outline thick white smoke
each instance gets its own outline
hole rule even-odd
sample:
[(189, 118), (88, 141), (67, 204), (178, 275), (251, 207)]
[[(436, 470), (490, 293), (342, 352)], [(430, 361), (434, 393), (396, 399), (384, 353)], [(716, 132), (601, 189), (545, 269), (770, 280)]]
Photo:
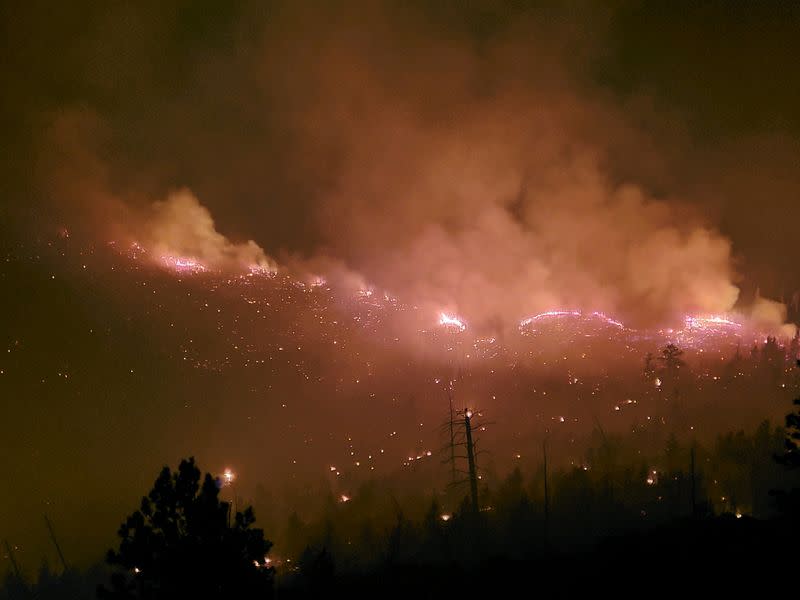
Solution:
[[(176, 106), (172, 97), (147, 113), (152, 131), (132, 136), (101, 116), (103, 136), (141, 151), (141, 140), (149, 140), (156, 155), (130, 162), (87, 150), (92, 171), (74, 180), (104, 179), (90, 204), (124, 205), (123, 228), (158, 254), (188, 256), (218, 268), (274, 265), (260, 246), (274, 255), (292, 256), (289, 268), (342, 281), (351, 288), (375, 285), (434, 314), (443, 309), (459, 313), (476, 326), (509, 327), (529, 314), (556, 308), (600, 310), (636, 325), (660, 325), (689, 313), (724, 313), (736, 306), (738, 294), (731, 241), (704, 217), (709, 198), (684, 198), (676, 155), (691, 149), (675, 116), (660, 114), (646, 98), (625, 102), (584, 75), (597, 43), (531, 15), (484, 37), (436, 23), (425, 10), (402, 10), (389, 3), (358, 3), (314, 15), (288, 8), (259, 24), (259, 33), (233, 55), (206, 62)], [(151, 209), (142, 209), (178, 182), (185, 182), (222, 220), (259, 242), (233, 243), (218, 230), (210, 213), (189, 190), (174, 192)], [(76, 148), (101, 135), (66, 131)], [(761, 307), (754, 311), (758, 319), (774, 323), (781, 315)], [(185, 148), (186, 132), (203, 141)], [(207, 128), (210, 113), (219, 123)]]
[[(727, 313), (737, 301), (730, 241), (691, 212), (679, 198), (656, 198), (634, 180), (619, 179), (609, 164), (615, 142), (636, 136), (617, 107), (587, 97), (552, 64), (552, 58), (539, 58), (529, 43), (524, 59), (505, 48), (479, 60), (467, 52), (450, 54), (435, 46), (442, 73), (438, 79), (416, 63), (387, 81), (382, 64), (374, 64), (348, 42), (340, 42), (327, 53), (320, 77), (324, 89), (335, 73), (335, 85), (316, 108), (314, 122), (336, 142), (341, 154), (335, 183), (320, 202), (320, 221), (328, 252), (378, 284), (431, 309), (447, 307), (476, 324), (513, 324), (528, 314), (560, 307), (604, 311), (641, 324), (660, 324), (688, 313)], [(486, 80), (495, 68), (502, 73), (514, 59), (535, 83), (518, 84), (518, 72), (507, 73), (483, 95), (475, 92), (476, 81)], [(449, 114), (437, 103), (450, 97)], [(631, 152), (628, 160), (635, 164), (640, 158)], [(398, 79), (408, 85), (397, 89)]]
[(208, 209), (202, 205), (189, 189), (184, 188), (173, 192), (164, 200), (153, 204), (151, 217), (146, 220), (140, 236), (146, 248), (156, 257), (186, 257), (198, 261), (204, 266), (223, 269), (246, 269), (252, 267), (274, 270), (276, 265), (252, 239), (242, 243), (234, 243), (217, 231), (212, 217)]
[(769, 299), (758, 296), (752, 305), (749, 309), (748, 317), (757, 328), (779, 336), (789, 338), (795, 335), (797, 328), (794, 324), (786, 323), (787, 315), (787, 307), (782, 303)]

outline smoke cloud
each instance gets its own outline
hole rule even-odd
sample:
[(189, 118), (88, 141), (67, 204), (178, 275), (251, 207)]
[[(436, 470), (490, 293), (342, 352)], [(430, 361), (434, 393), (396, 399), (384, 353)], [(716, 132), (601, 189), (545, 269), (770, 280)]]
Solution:
[[(700, 175), (685, 166), (695, 151), (681, 116), (658, 108), (646, 95), (621, 97), (586, 75), (603, 51), (607, 14), (592, 14), (594, 28), (574, 26), (535, 11), (495, 20), (489, 30), (476, 30), (473, 18), (456, 18), (448, 8), (401, 7), (387, 1), (307, 11), (285, 6), (266, 14), (246, 8), (226, 25), (227, 42), (194, 57), (187, 52), (163, 59), (176, 80), (168, 82), (148, 68), (137, 72), (146, 111), (122, 93), (116, 98), (124, 110), (97, 110), (107, 142), (92, 155), (92, 169), (103, 173), (103, 188), (115, 193), (95, 195), (94, 205), (112, 197), (134, 215), (150, 214), (131, 231), (159, 253), (189, 255), (214, 265), (274, 264), (268, 253), (294, 269), (344, 280), (348, 286), (374, 285), (434, 313), (443, 310), (455, 311), (477, 327), (508, 327), (529, 314), (557, 307), (604, 311), (637, 325), (659, 325), (688, 313), (724, 313), (737, 306), (740, 260), (730, 239), (707, 217), (720, 202), (713, 195), (721, 186), (696, 184)], [(141, 55), (157, 52), (139, 39), (153, 40), (136, 30)], [(71, 143), (96, 134), (75, 131)], [(714, 174), (730, 190), (731, 176)], [(225, 236), (256, 240), (236, 245)], [(126, 61), (123, 71), (136, 71), (136, 64)]]
[(368, 280), (434, 312), (445, 308), (461, 314), (474, 325), (513, 325), (529, 313), (560, 307), (603, 310), (646, 325), (665, 321), (688, 312), (725, 312), (737, 302), (730, 241), (710, 227), (676, 197), (657, 198), (633, 178), (622, 178), (614, 162), (646, 163), (657, 140), (647, 139), (612, 102), (577, 82), (568, 70), (563, 39), (524, 39), (511, 32), (477, 52), (462, 40), (443, 42), (421, 29), (391, 24), (378, 15), (368, 35), (335, 29), (319, 32), (321, 52), (307, 63), (289, 50), (288, 62), (300, 61), (315, 93), (294, 122), (304, 156), (319, 156), (329, 145), (337, 155), (332, 173), (310, 160), (303, 161), (313, 179), (332, 182), (319, 193), (316, 216), (322, 238), (321, 251), (345, 262)]
[(253, 240), (237, 244), (233, 243), (216, 230), (211, 214), (188, 189), (180, 189), (170, 194), (166, 200), (155, 203), (152, 207), (152, 216), (147, 221), (141, 237), (147, 247), (157, 256), (189, 257), (207, 266), (236, 269), (255, 267), (272, 270), (276, 270), (276, 265)]
[(752, 322), (760, 329), (785, 337), (793, 337), (797, 331), (797, 327), (794, 324), (786, 323), (787, 315), (787, 307), (782, 303), (767, 298), (757, 297), (750, 308), (749, 315)]

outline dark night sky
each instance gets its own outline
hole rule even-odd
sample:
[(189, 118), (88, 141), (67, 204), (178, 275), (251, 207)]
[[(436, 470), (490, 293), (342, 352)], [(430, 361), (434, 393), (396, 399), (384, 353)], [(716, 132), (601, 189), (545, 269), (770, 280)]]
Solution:
[[(731, 282), (741, 288), (738, 307), (746, 311), (756, 292), (788, 302), (800, 287), (797, 234), (800, 205), (800, 6), (785, 2), (564, 2), (346, 2), (174, 2), (102, 3), (4, 2), (0, 8), (0, 127), (0, 246), (6, 263), (0, 269), (4, 308), (0, 315), (0, 469), (7, 477), (0, 505), (0, 536), (20, 541), (30, 567), (44, 551), (41, 512), (54, 513), (75, 558), (89, 562), (108, 543), (119, 518), (162, 465), (194, 452), (214, 470), (232, 461), (268, 478), (270, 456), (297, 454), (311, 472), (327, 453), (345, 453), (348, 428), (382, 431), (396, 426), (387, 415), (399, 401), (416, 417), (436, 420), (419, 386), (402, 389), (408, 370), (424, 380), (442, 366), (419, 351), (392, 347), (392, 324), (375, 326), (380, 342), (366, 341), (349, 329), (314, 330), (320, 313), (327, 324), (351, 315), (341, 302), (259, 287), (257, 305), (275, 318), (264, 326), (262, 313), (234, 314), (243, 294), (131, 265), (108, 248), (108, 241), (143, 239), (172, 248), (190, 243), (175, 221), (153, 217), (153, 204), (186, 187), (213, 219), (213, 228), (237, 243), (252, 239), (268, 255), (299, 272), (333, 272), (375, 283), (414, 305), (455, 307), (486, 327), (552, 306), (573, 303), (647, 324), (695, 309), (726, 308)], [(249, 360), (277, 357), (300, 338), (304, 347), (278, 367), (244, 375), (232, 346), (247, 343)], [(392, 449), (399, 455), (438, 444), (403, 421), (407, 440)], [(374, 372), (379, 402), (360, 397), (350, 381)], [(347, 340), (347, 359), (332, 351), (332, 338)], [(333, 384), (337, 409), (318, 399)], [(272, 471), (287, 479), (294, 470), (285, 460)], [(306, 448), (313, 434), (327, 439), (320, 450)], [(244, 323), (262, 323), (257, 336)], [(362, 445), (381, 444), (377, 432)]]

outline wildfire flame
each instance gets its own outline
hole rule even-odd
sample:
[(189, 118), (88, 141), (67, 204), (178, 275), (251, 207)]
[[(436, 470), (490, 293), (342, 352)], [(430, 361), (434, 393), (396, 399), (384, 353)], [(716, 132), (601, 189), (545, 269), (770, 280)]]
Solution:
[[(527, 327), (533, 323), (544, 319), (567, 316), (572, 317), (583, 317), (584, 313), (579, 310), (551, 310), (528, 317), (519, 322), (519, 328)], [(625, 325), (619, 321), (614, 319), (599, 311), (590, 312), (587, 317), (594, 318), (601, 320), (607, 324), (614, 326), (620, 329), (626, 329)]]
[(251, 275), (258, 275), (267, 276), (271, 277), (277, 275), (277, 269), (269, 265), (259, 264), (253, 264), (249, 266), (248, 270)]
[(689, 316), (685, 317), (684, 322), (686, 327), (692, 329), (701, 329), (710, 326), (730, 326), (738, 328), (742, 328), (742, 325), (723, 316), (717, 315), (702, 317)]
[(581, 311), (573, 310), (551, 310), (523, 319), (520, 323), (520, 327), (525, 327), (539, 320), (552, 317), (569, 316), (574, 316), (578, 317), (582, 315)]
[(207, 267), (194, 258), (188, 257), (181, 257), (167, 255), (160, 257), (164, 265), (179, 272), (185, 272), (196, 273), (208, 271)]
[(440, 315), (439, 324), (445, 327), (454, 329), (460, 332), (466, 331), (466, 323), (460, 318), (458, 316), (452, 315), (442, 312)]

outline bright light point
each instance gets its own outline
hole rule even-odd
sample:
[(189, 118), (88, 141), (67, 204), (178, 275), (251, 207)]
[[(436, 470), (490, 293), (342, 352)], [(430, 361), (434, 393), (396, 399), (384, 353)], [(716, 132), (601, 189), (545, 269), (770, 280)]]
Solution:
[(473, 414), (472, 410), (468, 409), (467, 409), (465, 413), (466, 417), (468, 418), (472, 418)]
[(462, 332), (466, 330), (466, 325), (464, 321), (458, 317), (454, 315), (449, 315), (443, 312), (441, 312), (439, 320), (439, 324), (445, 327), (453, 329)]
[(223, 474), (223, 479), (225, 484), (232, 484), (232, 483), (235, 479), (235, 474), (229, 469), (225, 469), (224, 473)]
[(743, 516), (741, 512), (737, 511), (736, 514), (736, 518), (739, 519), (743, 517), (741, 516)]
[(350, 497), (344, 494), (343, 493), (340, 497), (340, 501), (343, 503), (346, 503), (350, 501), (351, 499)]
[(449, 514), (443, 514), (439, 516), (441, 520), (446, 522), (450, 520), (451, 519), (451, 515)]
[(160, 257), (164, 265), (179, 272), (198, 273), (208, 271), (207, 267), (194, 258), (188, 257), (179, 257), (167, 255)]

